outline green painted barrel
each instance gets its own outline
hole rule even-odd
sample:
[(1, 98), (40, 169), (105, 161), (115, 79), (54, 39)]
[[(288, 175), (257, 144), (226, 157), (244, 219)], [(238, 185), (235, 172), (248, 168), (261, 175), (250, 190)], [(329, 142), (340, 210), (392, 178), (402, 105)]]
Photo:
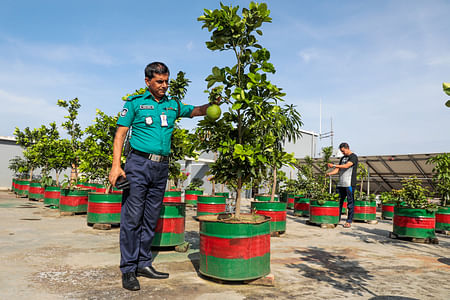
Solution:
[(115, 193), (107, 194), (99, 192), (89, 192), (88, 195), (87, 218), (87, 224), (120, 224), (120, 217), (121, 209), (122, 195)]
[(308, 217), (309, 215), (310, 203), (310, 199), (305, 197), (295, 197), (294, 210), (294, 214), (297, 216), (301, 216)]
[(450, 206), (440, 206), (437, 211), (436, 214), (436, 230), (443, 231), (450, 231)]
[(222, 196), (226, 198), (229, 198), (229, 192), (215, 192), (215, 195), (220, 196)]
[[(200, 222), (200, 263), (199, 272), (203, 275), (222, 280), (231, 281), (238, 281), (256, 279), (264, 276), (270, 273), (270, 218), (265, 216), (258, 216), (259, 221), (244, 223), (227, 223), (223, 221), (218, 221), (216, 216), (201, 216), (198, 218)], [(241, 216), (247, 215), (251, 220), (255, 217), (248, 214), (241, 214)]]
[(44, 198), (44, 186), (43, 188), (40, 182), (30, 182), (29, 193), (29, 199), (32, 200), (40, 200)]
[(392, 219), (394, 216), (394, 209), (395, 203), (382, 203), (382, 219)]
[(203, 195), (203, 191), (199, 190), (186, 190), (185, 193), (185, 203), (189, 205), (196, 206), (197, 206), (197, 196), (199, 195)]
[(160, 214), (155, 231), (155, 234), (152, 242), (152, 246), (160, 247), (175, 246), (183, 244), (185, 241), (185, 209), (186, 203), (163, 203)]
[(348, 202), (346, 198), (343, 203), (343, 205), (342, 209), (341, 214), (346, 214), (348, 209)]
[(374, 201), (356, 201), (355, 199), (354, 204), (354, 213), (353, 220), (367, 221), (368, 220), (376, 220), (376, 202)]
[(163, 201), (163, 203), (181, 203), (181, 191), (165, 191)]
[(319, 204), (319, 201), (315, 200), (310, 200), (310, 214), (309, 219), (311, 223), (322, 224), (339, 224), (339, 201), (326, 201), (325, 200), (323, 204)]
[(287, 204), (282, 202), (278, 202), (262, 201), (264, 202), (256, 201), (251, 201), (251, 210), (257, 214), (266, 216), (271, 218), (270, 221), (270, 233), (275, 232), (284, 233), (286, 230), (286, 222), (287, 208)]
[[(255, 195), (255, 200), (258, 201), (270, 201), (271, 199), (271, 195), (264, 194), (264, 195), (262, 194), (258, 194), (260, 195)], [(278, 202), (279, 200), (278, 196), (274, 196), (274, 198), (273, 202)]]
[(12, 182), (11, 189), (12, 192), (16, 193), (16, 178), (12, 178)]
[(59, 208), (61, 212), (65, 212), (86, 213), (88, 204), (88, 193), (92, 191), (88, 189), (78, 189), (74, 190), (66, 189), (61, 189), (60, 203)]
[(214, 195), (216, 196), (208, 195), (198, 195), (197, 198), (197, 216), (208, 215), (214, 215), (218, 214), (223, 213), (226, 211), (226, 199), (224, 196), (220, 196)]
[(20, 179), (18, 182), (18, 195), (21, 196), (27, 196), (29, 195), (30, 181), (25, 179)]
[(288, 209), (292, 209), (294, 208), (295, 198), (295, 194), (293, 194), (289, 193), (287, 196), (287, 207)]
[(416, 209), (410, 208), (400, 207), (394, 206), (393, 232), (399, 236), (405, 237), (420, 238), (435, 238), (435, 211), (431, 212), (424, 209)]
[(48, 186), (45, 188), (44, 195), (44, 204), (47, 205), (55, 206), (59, 206), (60, 194), (60, 187), (56, 186)]

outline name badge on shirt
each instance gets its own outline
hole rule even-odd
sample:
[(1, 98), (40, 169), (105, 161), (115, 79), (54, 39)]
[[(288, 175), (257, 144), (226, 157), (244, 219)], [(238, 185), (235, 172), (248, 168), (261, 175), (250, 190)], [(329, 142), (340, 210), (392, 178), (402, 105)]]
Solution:
[(145, 119), (145, 123), (148, 125), (152, 125), (153, 122), (152, 117), (148, 116), (150, 117), (146, 117)]
[(160, 115), (161, 121), (161, 127), (167, 127), (168, 125), (167, 119), (167, 115)]
[(152, 105), (140, 105), (140, 109), (152, 109), (153, 111), (154, 107), (153, 105)]

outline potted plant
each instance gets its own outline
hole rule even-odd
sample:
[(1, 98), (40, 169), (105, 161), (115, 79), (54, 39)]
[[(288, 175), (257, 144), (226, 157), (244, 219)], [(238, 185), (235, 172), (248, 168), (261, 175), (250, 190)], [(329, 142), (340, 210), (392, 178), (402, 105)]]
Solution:
[(61, 125), (65, 128), (70, 138), (67, 144), (70, 150), (69, 152), (64, 152), (65, 155), (64, 160), (67, 166), (71, 168), (71, 173), (69, 178), (62, 182), (60, 193), (60, 204), (59, 208), (62, 214), (87, 213), (88, 198), (88, 194), (91, 190), (89, 189), (77, 187), (79, 172), (80, 157), (82, 150), (82, 143), (81, 139), (83, 135), (82, 127), (77, 122), (78, 111), (81, 106), (77, 97), (69, 101), (63, 100), (57, 100), (57, 105), (66, 109), (69, 114), (63, 118), (68, 120)]
[[(235, 188), (236, 202), (233, 213), (228, 214), (202, 216), (198, 217), (200, 224), (200, 273), (206, 276), (227, 280), (249, 280), (267, 275), (270, 271), (270, 218), (262, 215), (241, 213), (241, 194), (244, 187), (251, 184), (252, 180), (265, 170), (273, 157), (271, 153), (277, 138), (272, 129), (267, 131), (266, 127), (282, 126), (282, 109), (278, 104), (284, 95), (279, 88), (269, 81), (267, 74), (275, 72), (275, 67), (269, 62), (270, 52), (258, 44), (255, 34), (262, 35), (260, 28), (264, 22), (271, 22), (266, 3), (258, 4), (251, 2), (248, 8), (243, 8), (240, 16), (238, 13), (239, 7), (221, 5), (220, 9), (211, 10), (205, 9), (203, 15), (197, 19), (212, 33), (210, 41), (206, 42), (208, 49), (215, 51), (229, 51), (234, 54), (235, 64), (230, 67), (213, 67), (212, 74), (207, 77), (210, 101), (217, 99), (218, 94), (227, 105), (228, 110), (223, 114), (222, 118), (215, 121), (206, 119), (199, 122), (197, 131), (202, 149), (217, 153), (217, 159), (210, 167), (210, 171), (217, 183), (227, 183)], [(266, 136), (261, 132), (269, 132)]]
[(23, 194), (24, 184), (23, 186), (22, 182), (24, 178), (28, 178), (29, 168), (28, 161), (27, 163), (26, 159), (16, 156), (15, 157), (9, 160), (9, 164), (8, 168), (14, 172), (13, 185), (13, 192), (18, 196)]
[(382, 208), (382, 216), (381, 214), (382, 219), (393, 219), (394, 213), (395, 200), (394, 191), (390, 192), (385, 192), (381, 193), (380, 197)]
[(316, 176), (312, 182), (311, 190), (312, 196), (310, 206), (310, 210), (309, 223), (320, 224), (322, 228), (334, 228), (339, 222), (339, 195), (336, 193), (332, 193), (330, 185), (325, 175), (328, 169), (327, 164), (329, 163), (332, 152), (332, 147), (325, 147), (322, 149), (323, 157), (320, 167), (320, 173)]
[(362, 163), (358, 163), (357, 177), (360, 181), (360, 190), (355, 192), (354, 211), (354, 215), (353, 220), (360, 221), (364, 221), (371, 224), (377, 224), (376, 217), (376, 199), (374, 194), (366, 195), (363, 191), (363, 187), (364, 179), (368, 177), (368, 172), (366, 166)]
[(403, 188), (398, 193), (397, 203), (394, 209), (393, 232), (390, 236), (393, 237), (403, 237), (421, 239), (426, 239), (431, 241), (435, 241), (435, 217), (436, 205), (428, 201), (427, 194), (428, 191), (422, 186), (420, 180), (415, 177), (411, 177), (403, 180), (402, 183)]
[(87, 127), (83, 133), (86, 137), (81, 145), (81, 151), (79, 157), (79, 169), (85, 178), (87, 182), (96, 182), (95, 190), (88, 192), (87, 213), (87, 225), (100, 224), (120, 224), (120, 216), (122, 196), (120, 193), (111, 193), (112, 189), (108, 179), (109, 171), (112, 164), (113, 148), (113, 143), (118, 115), (113, 116), (109, 116), (97, 108), (94, 123)]
[(200, 178), (194, 178), (185, 189), (185, 203), (189, 205), (196, 206), (197, 206), (197, 196), (199, 195), (203, 195), (203, 188), (200, 187), (203, 185), (203, 180)]
[(297, 185), (301, 190), (304, 197), (299, 197), (295, 199), (294, 210), (294, 214), (298, 216), (309, 217), (310, 213), (310, 205), (312, 194), (315, 188), (314, 182), (315, 180), (313, 174), (313, 162), (310, 156), (305, 156), (305, 164), (299, 165), (298, 168), (298, 172)]
[[(428, 159), (427, 163), (434, 164), (433, 171), (433, 179), (436, 186), (437, 192), (440, 198), (440, 205), (436, 213), (436, 231), (446, 233), (450, 232), (450, 153), (443, 153), (432, 157)], [(450, 92), (450, 85), (448, 85), (449, 94)]]

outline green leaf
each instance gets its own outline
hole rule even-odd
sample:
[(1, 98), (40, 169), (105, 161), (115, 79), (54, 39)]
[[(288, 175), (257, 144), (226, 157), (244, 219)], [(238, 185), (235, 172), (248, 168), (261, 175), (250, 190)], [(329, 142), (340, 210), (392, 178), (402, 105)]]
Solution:
[(444, 82), (443, 85), (443, 89), (446, 94), (450, 96), (450, 83), (448, 83)]
[(444, 104), (448, 107), (450, 107), (450, 100), (449, 100)]

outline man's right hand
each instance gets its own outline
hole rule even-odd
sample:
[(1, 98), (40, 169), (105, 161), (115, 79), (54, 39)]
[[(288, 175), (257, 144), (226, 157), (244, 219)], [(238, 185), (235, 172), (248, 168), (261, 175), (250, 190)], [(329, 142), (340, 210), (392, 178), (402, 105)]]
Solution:
[(109, 180), (111, 184), (111, 185), (115, 187), (116, 182), (119, 177), (122, 176), (126, 178), (126, 175), (124, 171), (121, 167), (113, 167), (110, 172), (109, 175)]

